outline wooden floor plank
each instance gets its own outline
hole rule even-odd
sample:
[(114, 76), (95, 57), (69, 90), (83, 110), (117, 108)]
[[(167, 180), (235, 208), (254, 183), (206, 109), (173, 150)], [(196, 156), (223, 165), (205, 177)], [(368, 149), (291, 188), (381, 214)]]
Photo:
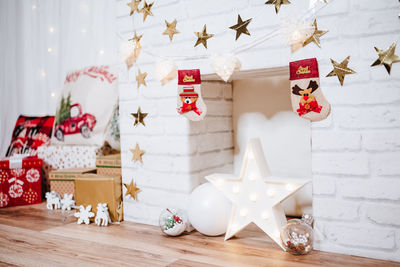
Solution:
[(78, 243), (76, 239), (65, 237), (61, 239), (57, 236), (40, 232), (17, 228), (10, 226), (0, 225), (0, 244), (3, 244), (0, 248), (0, 261), (7, 262), (18, 265), (23, 265), (27, 266), (32, 265), (42, 266), (49, 265), (69, 265), (71, 266), (92, 264), (93, 266), (104, 265), (117, 266), (115, 265), (130, 266), (137, 261), (136, 266), (164, 266), (176, 260), (172, 258), (169, 259), (158, 254), (149, 252), (145, 253), (130, 248), (126, 249), (97, 242), (96, 236), (92, 236), (91, 241), (79, 240)]
[(39, 205), (0, 209), (0, 265), (33, 266), (50, 266), (59, 265), (82, 266), (97, 266), (101, 265), (118, 266), (289, 266), (293, 267), (304, 266), (400, 266), (398, 263), (316, 251), (312, 251), (308, 256), (295, 256), (284, 252), (261, 231), (253, 225), (242, 232), (235, 238), (228, 241), (223, 241), (223, 236), (215, 237), (208, 237), (195, 232), (178, 237), (167, 237), (161, 233), (159, 227), (123, 222), (119, 225), (112, 225), (108, 227), (99, 227), (94, 224), (88, 225), (76, 225), (74, 217), (69, 217), (64, 222), (60, 211), (48, 211), (43, 204)]

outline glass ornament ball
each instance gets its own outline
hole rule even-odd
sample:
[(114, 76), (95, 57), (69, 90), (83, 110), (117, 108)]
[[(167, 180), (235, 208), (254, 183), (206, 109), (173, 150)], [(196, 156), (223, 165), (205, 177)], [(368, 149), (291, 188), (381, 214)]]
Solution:
[(292, 254), (297, 255), (303, 255), (309, 253), (313, 248), (313, 235), (312, 220), (310, 215), (303, 215), (303, 219), (292, 219), (288, 221), (286, 225), (282, 227), (281, 234), (281, 238), (284, 248), (285, 246), (286, 251)]
[(177, 236), (181, 234), (186, 230), (188, 223), (188, 218), (185, 211), (178, 209), (171, 209), (167, 208), (162, 211), (159, 218), (159, 225), (160, 227), (162, 232), (169, 236)]

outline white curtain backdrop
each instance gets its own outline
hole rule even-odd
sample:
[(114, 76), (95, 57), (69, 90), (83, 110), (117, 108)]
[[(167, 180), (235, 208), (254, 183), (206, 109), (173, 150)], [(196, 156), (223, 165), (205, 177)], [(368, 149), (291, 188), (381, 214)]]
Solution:
[(5, 155), (16, 119), (20, 114), (29, 115), (54, 115), (59, 94), (63, 86), (65, 75), (68, 71), (95, 64), (115, 64), (117, 60), (117, 55), (115, 29), (115, 0), (0, 0), (0, 142), (0, 157)]

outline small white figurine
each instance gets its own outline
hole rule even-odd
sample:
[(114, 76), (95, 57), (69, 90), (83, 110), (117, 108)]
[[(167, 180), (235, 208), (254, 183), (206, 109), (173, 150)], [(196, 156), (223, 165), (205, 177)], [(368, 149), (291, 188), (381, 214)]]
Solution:
[(60, 200), (61, 198), (59, 194), (54, 191), (50, 191), (52, 192), (46, 192), (46, 194), (45, 196), (47, 200), (47, 206), (46, 204), (47, 209), (48, 209), (52, 210), (54, 204), (54, 209), (60, 209), (60, 204), (61, 206)]
[(77, 212), (73, 215), (78, 218), (77, 224), (81, 224), (84, 222), (85, 224), (89, 224), (90, 222), (90, 218), (94, 217), (94, 213), (92, 212), (91, 211), (91, 205), (89, 205), (85, 208), (82, 204), (79, 208), (79, 212)]
[(99, 226), (108, 226), (109, 223), (111, 223), (111, 221), (107, 205), (107, 203), (98, 203), (97, 208), (97, 213), (95, 219), (95, 223)]
[(71, 210), (72, 207), (75, 206), (75, 200), (71, 199), (73, 198), (73, 194), (64, 194), (64, 198), (61, 201), (61, 208), (63, 211), (68, 210), (68, 211)]

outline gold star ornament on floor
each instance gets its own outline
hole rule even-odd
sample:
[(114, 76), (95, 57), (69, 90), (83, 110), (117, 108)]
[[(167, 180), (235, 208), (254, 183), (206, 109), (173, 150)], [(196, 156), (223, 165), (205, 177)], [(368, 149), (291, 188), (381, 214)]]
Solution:
[(396, 46), (396, 42), (395, 42), (386, 50), (380, 50), (379, 48), (375, 47), (376, 53), (377, 51), (379, 58), (370, 66), (372, 67), (373, 66), (384, 65), (389, 75), (390, 75), (391, 69), (393, 63), (400, 62), (400, 57), (394, 54), (395, 52)]
[(136, 162), (137, 161), (141, 161), (139, 162), (143, 163), (142, 156), (145, 152), (145, 151), (140, 149), (139, 145), (136, 142), (136, 146), (135, 149), (130, 149), (133, 155), (132, 160), (132, 161)]
[(213, 174), (205, 177), (220, 191), (233, 203), (230, 218), (225, 237), (225, 241), (232, 237), (243, 229), (253, 221), (259, 227), (279, 245), (284, 250), (280, 237), (280, 233), (282, 228), (287, 222), (285, 214), (281, 204), (286, 199), (297, 192), (310, 181), (306, 180), (294, 179), (291, 181), (281, 178), (273, 178), (270, 173), (268, 165), (265, 159), (260, 140), (258, 139), (251, 139), (248, 143), (244, 156), (241, 171), (239, 177), (229, 174)]
[(142, 85), (147, 86), (146, 81), (145, 83), (145, 79), (147, 76), (147, 72), (141, 73), (140, 69), (138, 69), (138, 73), (136, 77), (137, 84), (137, 88), (141, 87), (139, 86)]
[(140, 11), (138, 7), (141, 1), (142, 0), (132, 0), (131, 2), (127, 3), (127, 7), (128, 5), (131, 9), (130, 11), (130, 15), (131, 17), (136, 10), (137, 13), (141, 12)]
[(252, 19), (251, 17), (250, 19), (243, 21), (241, 18), (239, 14), (238, 16), (238, 20), (237, 24), (230, 27), (229, 28), (236, 31), (236, 40), (239, 38), (242, 33), (245, 34), (250, 35), (249, 31), (248, 31), (247, 27), (251, 21)]
[(312, 26), (314, 27), (314, 30), (311, 36), (306, 39), (303, 43), (303, 47), (307, 45), (312, 42), (314, 42), (317, 46), (321, 48), (320, 41), (320, 37), (327, 33), (329, 31), (325, 30), (319, 30), (318, 28), (316, 19), (315, 19)]
[(168, 23), (165, 19), (166, 26), (167, 28), (163, 33), (163, 35), (168, 35), (170, 40), (171, 41), (172, 41), (174, 34), (178, 34), (179, 32), (176, 28), (177, 20), (175, 19), (172, 23)]
[(275, 5), (275, 10), (277, 15), (280, 9), (281, 5), (286, 4), (291, 4), (291, 2), (287, 0), (268, 0), (268, 1), (264, 3), (266, 4)]
[(126, 187), (126, 192), (124, 196), (130, 196), (135, 200), (137, 200), (137, 194), (140, 190), (136, 185), (132, 179), (129, 185), (124, 183), (125, 189)]
[(208, 34), (206, 31), (206, 25), (204, 25), (202, 32), (195, 32), (196, 37), (198, 38), (194, 46), (195, 47), (200, 44), (204, 44), (203, 45), (207, 50), (207, 40), (215, 35), (213, 34)]
[(153, 13), (151, 11), (152, 5), (153, 7), (154, 2), (150, 4), (147, 4), (145, 0), (144, 2), (144, 5), (142, 9), (141, 8), (140, 12), (143, 13), (143, 22), (145, 21), (148, 15), (153, 16)]
[(350, 56), (348, 56), (340, 63), (336, 62), (335, 60), (331, 59), (331, 63), (332, 63), (334, 69), (325, 77), (328, 77), (337, 76), (340, 82), (341, 86), (343, 86), (345, 75), (352, 74), (353, 74), (357, 73), (353, 70), (347, 67), (347, 66), (349, 62)]
[(144, 127), (145, 125), (144, 118), (149, 114), (147, 113), (143, 113), (142, 114), (141, 109), (139, 106), (137, 113), (131, 113), (131, 114), (135, 119), (134, 126), (137, 126), (140, 122)]

